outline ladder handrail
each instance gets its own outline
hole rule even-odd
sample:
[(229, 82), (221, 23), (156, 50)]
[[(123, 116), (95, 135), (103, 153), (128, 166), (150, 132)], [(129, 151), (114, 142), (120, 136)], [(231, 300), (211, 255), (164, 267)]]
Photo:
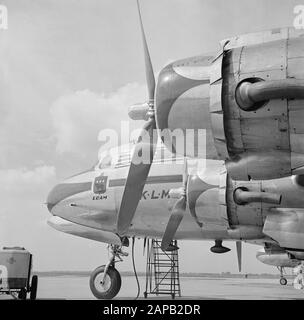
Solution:
[[(161, 250), (161, 241), (156, 239), (147, 239), (147, 254), (146, 277), (146, 288), (145, 297), (148, 293), (151, 294), (171, 294), (173, 298), (177, 293), (180, 297), (181, 295), (179, 273), (178, 249), (168, 252)], [(177, 247), (177, 240), (172, 241), (172, 245)], [(152, 291), (153, 282), (154, 278), (154, 288)], [(162, 287), (160, 290), (160, 285)]]

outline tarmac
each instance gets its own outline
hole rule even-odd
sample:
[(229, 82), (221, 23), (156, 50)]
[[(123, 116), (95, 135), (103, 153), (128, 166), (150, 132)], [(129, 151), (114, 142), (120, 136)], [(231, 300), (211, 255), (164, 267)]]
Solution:
[[(279, 285), (279, 277), (276, 279), (266, 279), (260, 278), (256, 279), (244, 278), (218, 278), (196, 277), (180, 277), (181, 289), (181, 298), (177, 297), (175, 299), (197, 299), (201, 300), (218, 299), (249, 300), (281, 300), (304, 299), (304, 290), (298, 290), (294, 289), (291, 278), (286, 286)], [(39, 276), (37, 299), (85, 299), (83, 300), (95, 299), (90, 290), (89, 285), (89, 278), (86, 276)], [(124, 276), (122, 279), (122, 287), (115, 299), (123, 299), (130, 300), (135, 298), (137, 294), (137, 285), (134, 276)], [(141, 290), (139, 299), (144, 299), (143, 294), (145, 290), (145, 277), (139, 277)], [(158, 296), (154, 295), (148, 295), (148, 299), (172, 299), (171, 296), (160, 295)], [(10, 296), (4, 295), (0, 295), (0, 299), (7, 298)]]

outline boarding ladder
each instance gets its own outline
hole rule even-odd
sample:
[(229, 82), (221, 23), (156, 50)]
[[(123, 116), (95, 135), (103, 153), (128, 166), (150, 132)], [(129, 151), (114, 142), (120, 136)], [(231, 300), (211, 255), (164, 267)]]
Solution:
[(177, 296), (181, 296), (180, 282), (179, 275), (179, 267), (178, 252), (177, 241), (175, 240), (172, 241), (169, 247), (174, 248), (172, 251), (163, 251), (161, 248), (161, 241), (154, 239), (147, 239), (147, 252), (146, 275), (146, 289), (144, 293), (144, 297), (147, 298), (147, 296), (152, 294), (159, 295), (171, 295), (173, 299)]

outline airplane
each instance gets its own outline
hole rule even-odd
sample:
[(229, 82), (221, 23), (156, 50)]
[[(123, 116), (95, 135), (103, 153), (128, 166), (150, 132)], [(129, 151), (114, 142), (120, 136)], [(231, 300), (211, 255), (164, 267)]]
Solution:
[[(239, 269), (241, 264), (241, 249), (238, 244), (243, 240), (274, 249), (278, 247), (272, 236), (271, 221), (267, 221), (267, 225), (263, 224), (264, 218), (287, 211), (292, 215), (295, 203), (304, 206), (303, 188), (296, 183), (295, 177), (287, 177), (279, 179), (260, 181), (234, 181), (228, 177), (224, 161), (218, 160), (206, 160), (203, 167), (200, 159), (189, 159), (185, 174), (185, 158), (172, 155), (161, 143), (156, 149), (155, 156), (131, 225), (124, 236), (118, 236), (116, 223), (119, 209), (131, 163), (132, 155), (136, 146), (133, 144), (110, 149), (101, 154), (99, 162), (92, 168), (78, 175), (73, 176), (54, 187), (48, 196), (47, 205), (53, 216), (48, 223), (57, 230), (113, 245), (110, 250), (118, 250), (109, 262), (122, 254), (121, 248), (127, 239), (135, 236), (139, 238), (163, 238), (162, 249), (167, 250), (173, 235), (166, 232), (174, 207), (184, 192), (188, 203), (182, 220), (174, 235), (174, 239), (187, 240), (215, 240), (215, 245), (210, 249), (214, 253), (224, 253), (230, 250), (222, 245), (222, 241), (237, 241)], [(104, 273), (104, 266), (98, 268), (92, 273), (90, 282), (92, 293), (98, 298), (113, 298), (113, 288), (109, 292), (102, 290), (103, 286), (98, 284)], [(108, 265), (113, 275), (113, 287), (119, 290), (115, 284), (116, 278), (120, 279), (114, 266)], [(239, 224), (232, 227), (228, 222), (239, 219)], [(286, 254), (292, 249), (279, 249)], [(281, 194), (289, 194), (287, 198), (282, 198)], [(186, 183), (186, 190), (179, 187)], [(226, 209), (226, 204), (230, 212), (228, 217)]]
[[(241, 242), (246, 241), (269, 247), (279, 247), (299, 260), (304, 260), (304, 145), (303, 136), (304, 132), (302, 100), (304, 96), (303, 66), (304, 60), (304, 44), (303, 31), (290, 28), (280, 28), (258, 33), (238, 36), (222, 41), (220, 52), (213, 55), (192, 57), (171, 63), (161, 70), (156, 83), (146, 39), (139, 5), (137, 1), (143, 45), (148, 93), (148, 102), (132, 106), (129, 111), (130, 119), (146, 121), (138, 140), (128, 152), (121, 150), (106, 154), (95, 168), (73, 177), (55, 186), (48, 196), (47, 207), (53, 215), (80, 225), (98, 230), (99, 236), (110, 242), (111, 257), (107, 265), (97, 268), (92, 274), (90, 284), (93, 294), (98, 298), (113, 298), (119, 291), (121, 280), (118, 272), (115, 268), (115, 259), (124, 256), (122, 248), (132, 236), (162, 238), (162, 250), (169, 250), (172, 239), (215, 240), (211, 252), (224, 253), (230, 250), (222, 245), (223, 240), (236, 240), (239, 265), (241, 258)], [(190, 144), (194, 148), (181, 148), (174, 133), (177, 128), (186, 133), (191, 129), (195, 134)], [(176, 158), (177, 164), (160, 157), (161, 142)], [(201, 129), (206, 131), (206, 140), (203, 149), (198, 138)], [(148, 154), (148, 162), (135, 162), (139, 154)]]
[(272, 246), (274, 247), (272, 248), (268, 248), (266, 247), (261, 249), (257, 251), (256, 258), (262, 263), (277, 267), (280, 273), (280, 279), (279, 281), (282, 286), (287, 285), (288, 282), (284, 275), (285, 268), (291, 268), (293, 269), (301, 265), (301, 261), (297, 259), (291, 254), (283, 250), (279, 247)]

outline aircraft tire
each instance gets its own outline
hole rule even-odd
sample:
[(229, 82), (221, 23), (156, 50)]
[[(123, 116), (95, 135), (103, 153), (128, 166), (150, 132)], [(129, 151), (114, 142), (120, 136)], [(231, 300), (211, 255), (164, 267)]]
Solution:
[(26, 300), (27, 296), (27, 292), (25, 288), (23, 288), (19, 291), (18, 295), (18, 299), (22, 300)]
[(287, 279), (283, 277), (281, 278), (280, 279), (280, 284), (284, 286), (285, 285), (287, 285)]
[(91, 291), (96, 298), (99, 299), (112, 299), (117, 295), (120, 290), (121, 286), (121, 278), (119, 273), (114, 267), (110, 266), (107, 271), (105, 279), (104, 284), (101, 283), (101, 279), (102, 279), (105, 267), (104, 265), (95, 269), (92, 273), (90, 277), (90, 287)]
[(31, 282), (30, 295), (30, 300), (35, 300), (37, 296), (38, 279), (38, 276), (36, 275), (35, 274), (32, 278)]

